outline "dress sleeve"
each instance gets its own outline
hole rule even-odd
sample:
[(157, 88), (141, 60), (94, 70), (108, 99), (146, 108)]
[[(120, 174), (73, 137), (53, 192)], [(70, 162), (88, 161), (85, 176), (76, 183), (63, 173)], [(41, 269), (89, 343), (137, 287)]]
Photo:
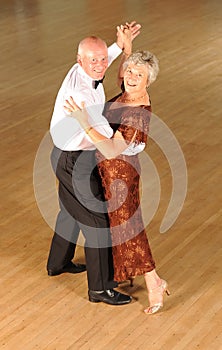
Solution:
[(147, 143), (148, 134), (149, 130), (150, 114), (151, 114), (150, 110), (143, 108), (144, 107), (132, 108), (129, 107), (125, 109), (121, 118), (121, 123), (118, 129), (122, 134), (124, 138), (127, 142), (131, 142), (131, 141), (136, 131), (136, 135), (134, 141), (135, 144), (143, 143)]

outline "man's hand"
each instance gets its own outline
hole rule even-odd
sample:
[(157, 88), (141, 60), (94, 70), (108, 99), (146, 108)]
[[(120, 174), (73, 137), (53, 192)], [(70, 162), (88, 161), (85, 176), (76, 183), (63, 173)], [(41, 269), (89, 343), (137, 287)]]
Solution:
[(130, 55), (132, 50), (132, 38), (130, 29), (127, 27), (122, 25), (117, 27), (117, 45), (128, 55)]

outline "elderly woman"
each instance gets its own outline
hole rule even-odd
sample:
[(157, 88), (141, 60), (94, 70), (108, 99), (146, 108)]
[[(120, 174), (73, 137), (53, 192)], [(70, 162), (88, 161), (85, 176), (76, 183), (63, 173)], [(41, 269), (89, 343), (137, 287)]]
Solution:
[(163, 305), (163, 292), (169, 294), (166, 281), (160, 278), (155, 269), (155, 264), (144, 227), (140, 205), (139, 191), (140, 167), (138, 153), (143, 150), (147, 142), (147, 138), (151, 113), (151, 106), (147, 87), (156, 80), (159, 69), (157, 58), (151, 53), (147, 51), (140, 51), (130, 55), (123, 65), (119, 73), (119, 77), (123, 92), (106, 104), (104, 113), (114, 131), (114, 136), (110, 140), (97, 132), (95, 128), (90, 124), (87, 112), (77, 106), (72, 98), (66, 102), (66, 110), (70, 112), (79, 111), (73, 114), (97, 148), (97, 157), (99, 172), (101, 177), (108, 209), (112, 242), (114, 269), (114, 279), (119, 282), (127, 279), (131, 280), (138, 275), (144, 275), (149, 297), (149, 307), (143, 311), (148, 314), (156, 313)]

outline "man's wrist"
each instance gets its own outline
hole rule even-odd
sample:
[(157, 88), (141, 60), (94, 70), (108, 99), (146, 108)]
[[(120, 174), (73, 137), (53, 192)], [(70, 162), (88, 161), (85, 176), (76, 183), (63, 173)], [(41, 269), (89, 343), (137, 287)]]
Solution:
[(122, 50), (124, 49), (123, 42), (122, 44), (118, 42), (118, 40), (115, 42), (119, 49)]

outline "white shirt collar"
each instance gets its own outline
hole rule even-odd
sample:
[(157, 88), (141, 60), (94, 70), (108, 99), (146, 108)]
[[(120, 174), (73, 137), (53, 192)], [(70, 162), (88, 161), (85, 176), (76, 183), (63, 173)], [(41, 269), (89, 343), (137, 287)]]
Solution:
[(91, 78), (84, 70), (79, 64), (78, 62), (77, 64), (77, 68), (78, 72), (84, 79), (85, 80), (89, 82), (89, 86), (91, 85), (93, 88), (94, 84), (95, 79)]

